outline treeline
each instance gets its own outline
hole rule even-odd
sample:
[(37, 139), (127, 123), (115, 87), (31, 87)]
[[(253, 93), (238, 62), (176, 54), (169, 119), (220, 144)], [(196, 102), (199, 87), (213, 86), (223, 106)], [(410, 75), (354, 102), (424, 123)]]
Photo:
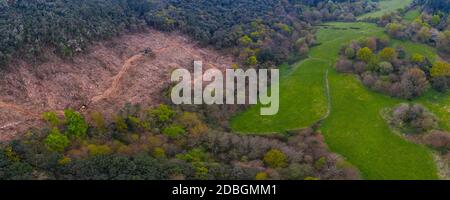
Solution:
[(423, 55), (417, 53), (410, 55), (407, 54), (402, 46), (390, 47), (391, 42), (388, 37), (378, 38), (372, 37), (353, 41), (342, 47), (340, 53), (341, 57), (336, 64), (337, 71), (347, 73), (355, 73), (360, 77), (364, 85), (372, 89), (394, 97), (408, 99), (412, 99), (422, 95), (431, 87), (437, 91), (445, 93), (450, 89), (450, 64), (443, 61), (439, 61), (433, 62)]
[(220, 49), (231, 49), (241, 60), (246, 66), (253, 67), (260, 65), (264, 67), (270, 67), (283, 61), (290, 56), (304, 55), (315, 42), (310, 24), (322, 17), (326, 19), (349, 18), (375, 8), (372, 4), (362, 1), (338, 1), (343, 3), (313, 0), (293, 0), (289, 1), (273, 0), (210, 0), (190, 1), (168, 0), (157, 1), (149, 0), (44, 0), (38, 1), (16, 0), (0, 0), (0, 66), (6, 66), (13, 57), (36, 61), (40, 60), (45, 49), (53, 50), (62, 57), (70, 57), (77, 53), (86, 51), (89, 44), (94, 41), (113, 37), (125, 31), (136, 31), (144, 29), (148, 25), (163, 30), (181, 30), (203, 44), (213, 45)]
[(0, 0), (0, 66), (6, 65), (14, 56), (31, 60), (36, 60), (46, 48), (54, 49), (57, 54), (66, 57), (70, 57), (76, 52), (80, 52), (85, 50), (90, 42), (115, 36), (126, 30), (133, 30), (142, 29), (146, 24), (140, 16), (149, 11), (150, 5), (146, 0), (74, 0), (70, 1), (62, 0), (45, 0), (39, 1), (17, 0)]
[(381, 17), (378, 22), (377, 22), (379, 26), (385, 27), (386, 33), (392, 37), (396, 39), (405, 40), (411, 40), (415, 42), (420, 42), (437, 48), (439, 52), (446, 57), (450, 57), (450, 16), (446, 13), (429, 14), (426, 12), (422, 12), (420, 16), (419, 16), (411, 22), (405, 21), (401, 13), (393, 13), (387, 14)]
[(447, 12), (447, 14), (450, 10), (450, 0), (416, 0), (416, 2), (420, 5), (424, 5), (426, 9), (430, 10), (431, 11), (438, 11)]
[(48, 124), (48, 128), (31, 130), (20, 139), (4, 145), (0, 148), (0, 179), (35, 179), (46, 180), (51, 179), (78, 180), (93, 179), (97, 180), (126, 179), (142, 180), (181, 179), (218, 179), (245, 180), (286, 179), (294, 180), (313, 179), (359, 179), (359, 174), (357, 170), (337, 155), (329, 152), (319, 132), (307, 129), (293, 133), (291, 137), (282, 138), (274, 137), (242, 136), (210, 129), (203, 121), (203, 116), (197, 114), (174, 109), (166, 105), (145, 109), (135, 106), (128, 105), (108, 122), (101, 113), (92, 113), (89, 117), (89, 122), (80, 114), (71, 110), (66, 110), (63, 117), (51, 112), (45, 113), (43, 117)]

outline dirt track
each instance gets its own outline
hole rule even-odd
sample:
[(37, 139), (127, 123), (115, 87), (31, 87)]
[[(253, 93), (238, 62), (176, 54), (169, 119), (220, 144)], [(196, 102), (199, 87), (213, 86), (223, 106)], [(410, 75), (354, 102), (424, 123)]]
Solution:
[[(49, 61), (36, 66), (19, 59), (14, 61), (10, 70), (0, 80), (0, 141), (8, 140), (32, 126), (42, 125), (41, 118), (43, 111), (56, 111), (61, 116), (63, 110), (67, 108), (78, 110), (83, 106), (88, 105), (86, 113), (93, 111), (101, 111), (108, 118), (126, 103), (138, 103), (145, 106), (159, 103), (161, 89), (170, 79), (170, 73), (173, 69), (181, 67), (191, 69), (195, 59), (203, 61), (205, 68), (215, 67), (223, 69), (230, 66), (233, 62), (232, 57), (222, 55), (211, 49), (198, 47), (196, 43), (177, 33), (171, 34), (150, 30), (146, 33), (128, 34), (107, 42), (100, 42), (92, 46), (88, 54), (76, 56), (73, 60), (68, 61), (51, 54), (47, 55)], [(147, 48), (151, 48), (156, 56), (150, 58), (140, 52)]]

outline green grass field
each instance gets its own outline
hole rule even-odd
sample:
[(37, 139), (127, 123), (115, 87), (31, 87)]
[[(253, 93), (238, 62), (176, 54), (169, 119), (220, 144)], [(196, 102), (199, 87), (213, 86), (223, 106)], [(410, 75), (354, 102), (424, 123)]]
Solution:
[(375, 12), (365, 14), (358, 17), (358, 21), (359, 20), (367, 18), (377, 18), (382, 16), (387, 13), (394, 12), (399, 9), (404, 8), (409, 5), (414, 1), (412, 0), (383, 0), (379, 2), (380, 10), (379, 10)]
[[(321, 28), (317, 35), (321, 45), (313, 48), (310, 53), (310, 58), (295, 65), (292, 73), (282, 78), (281, 87), (281, 108), (279, 114), (271, 117), (261, 117), (256, 106), (234, 118), (231, 123), (233, 130), (242, 133), (259, 133), (278, 132), (307, 126), (319, 119), (326, 113), (326, 101), (324, 89), (324, 73), (328, 68), (331, 97), (331, 115), (323, 122), (322, 131), (331, 150), (341, 154), (360, 169), (364, 178), (369, 179), (437, 179), (437, 170), (430, 151), (425, 147), (408, 142), (392, 132), (380, 113), (385, 108), (392, 107), (401, 102), (401, 100), (388, 97), (368, 90), (352, 75), (338, 74), (329, 63), (334, 63), (338, 56), (339, 47), (352, 40), (362, 37), (384, 35), (383, 29), (377, 27), (373, 24), (363, 23), (329, 23), (327, 28)], [(432, 101), (425, 97), (417, 101), (424, 102), (426, 106), (433, 105), (432, 112), (441, 111), (441, 116), (445, 116), (443, 107), (448, 104), (448, 95), (435, 96)], [(432, 49), (424, 45), (407, 42), (393, 41), (393, 44), (405, 46), (409, 54), (415, 52), (430, 55), (434, 54)]]
[(251, 108), (246, 112), (240, 114), (232, 120), (233, 129), (240, 132), (260, 134), (275, 132), (281, 132), (288, 130), (309, 126), (323, 116), (327, 112), (324, 85), (324, 74), (329, 65), (328, 63), (320, 60), (308, 59), (293, 66), (296, 69), (289, 69), (288, 74), (281, 76), (280, 87), (280, 107), (279, 114), (272, 116), (260, 116), (260, 105)]

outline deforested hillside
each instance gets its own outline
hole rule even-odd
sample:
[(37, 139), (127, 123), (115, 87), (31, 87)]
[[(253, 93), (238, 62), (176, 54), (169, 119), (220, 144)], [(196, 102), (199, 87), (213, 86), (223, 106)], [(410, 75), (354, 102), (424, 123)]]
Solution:
[(97, 110), (107, 113), (113, 113), (127, 103), (147, 105), (157, 105), (162, 96), (160, 92), (164, 85), (170, 83), (170, 72), (177, 68), (190, 68), (193, 64), (193, 60), (202, 60), (206, 68), (214, 67), (223, 69), (232, 65), (233, 58), (217, 52), (209, 48), (202, 48), (195, 42), (177, 33), (165, 33), (150, 29), (140, 33), (128, 34), (103, 42), (97, 42), (90, 47), (87, 54), (75, 56), (70, 60), (65, 60), (50, 52), (46, 52), (46, 56), (49, 60), (36, 65), (29, 61), (18, 59), (11, 62), (12, 67), (1, 72), (0, 87), (0, 139), (8, 139), (19, 131), (27, 128), (32, 124), (40, 121), (43, 112), (52, 110), (61, 112), (65, 109), (70, 108), (81, 111), (89, 112)]

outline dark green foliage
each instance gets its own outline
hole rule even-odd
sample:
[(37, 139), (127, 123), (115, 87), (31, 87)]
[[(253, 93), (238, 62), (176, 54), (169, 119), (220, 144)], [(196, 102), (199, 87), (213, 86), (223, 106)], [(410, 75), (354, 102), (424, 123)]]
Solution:
[(13, 161), (5, 154), (3, 150), (1, 151), (0, 152), (0, 180), (25, 180), (30, 179), (32, 178), (32, 174), (33, 168), (28, 164), (18, 161)]
[(139, 18), (149, 10), (149, 3), (145, 0), (74, 0), (70, 1), (60, 0), (45, 0), (39, 1), (17, 0), (16, 1), (0, 2), (0, 66), (6, 64), (13, 54), (17, 54), (18, 57), (32, 59), (38, 58), (44, 47), (49, 46), (55, 48), (57, 53), (64, 57), (71, 57), (74, 53), (86, 50), (87, 46), (91, 41), (109, 38), (117, 35), (125, 30), (138, 29), (145, 26), (145, 21)]

